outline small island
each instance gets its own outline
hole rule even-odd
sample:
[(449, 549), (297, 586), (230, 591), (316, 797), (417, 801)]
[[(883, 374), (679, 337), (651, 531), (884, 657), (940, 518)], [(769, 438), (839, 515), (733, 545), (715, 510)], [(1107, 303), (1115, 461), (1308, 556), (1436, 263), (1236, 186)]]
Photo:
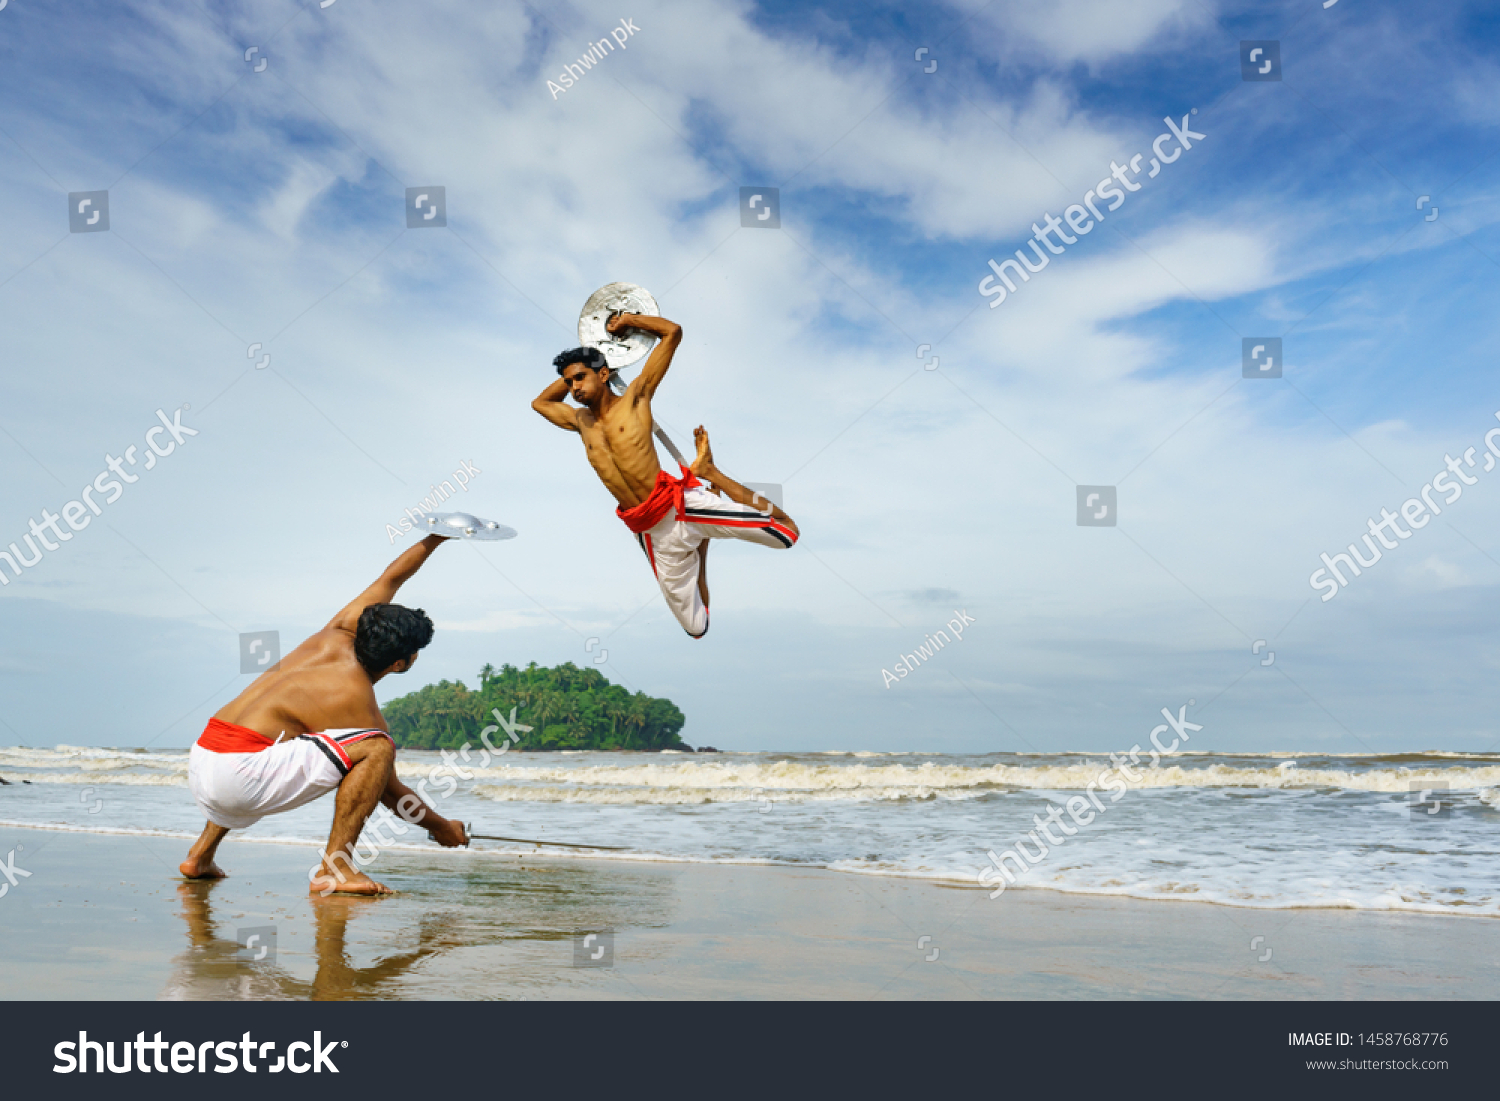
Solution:
[(441, 681), (389, 702), (382, 708), (397, 746), (415, 749), (457, 749), (467, 742), (478, 746), (482, 728), (493, 724), (492, 708), (507, 716), (516, 707), (516, 722), (533, 727), (514, 748), (519, 751), (579, 750), (694, 751), (678, 737), (686, 721), (683, 713), (669, 700), (630, 692), (609, 682), (598, 670), (567, 664), (545, 669), (532, 662), (523, 670), (507, 663), (497, 670), (487, 663), (479, 673), (479, 690), (471, 691), (461, 682)]

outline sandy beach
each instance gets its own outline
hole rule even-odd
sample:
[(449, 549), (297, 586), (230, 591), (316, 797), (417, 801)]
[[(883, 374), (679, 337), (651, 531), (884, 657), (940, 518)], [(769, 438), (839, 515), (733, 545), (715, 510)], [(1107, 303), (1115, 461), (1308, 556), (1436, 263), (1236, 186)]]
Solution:
[[(1491, 998), (1500, 987), (1500, 923), (1493, 919), (1329, 910), (1256, 910), (1190, 902), (1159, 902), (1013, 890), (992, 901), (983, 891), (821, 870), (460, 853), (386, 854), (378, 876), (401, 893), (384, 900), (307, 897), (305, 846), (231, 841), (222, 854), (231, 879), (185, 884), (174, 871), (184, 846), (177, 838), (94, 835), (6, 827), (1, 842), (26, 872), (0, 900), (0, 997), (66, 999), (861, 999), (1274, 999)], [(258, 962), (240, 959), (247, 929), (274, 949)]]

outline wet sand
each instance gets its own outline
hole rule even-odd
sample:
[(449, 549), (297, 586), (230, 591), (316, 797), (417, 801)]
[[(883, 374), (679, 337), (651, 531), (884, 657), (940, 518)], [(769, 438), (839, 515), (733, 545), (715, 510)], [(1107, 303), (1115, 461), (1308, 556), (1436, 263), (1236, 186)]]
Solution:
[[(1267, 999), (1494, 998), (1500, 991), (1500, 920), (1326, 910), (1252, 910), (1189, 902), (1157, 902), (1012, 890), (992, 901), (982, 890), (785, 867), (644, 863), (472, 853), (384, 854), (372, 874), (402, 893), (390, 899), (309, 898), (305, 884), (313, 848), (230, 840), (220, 853), (226, 881), (186, 884), (175, 872), (187, 844), (174, 838), (75, 834), (5, 827), (0, 833), (0, 851), (30, 873), (0, 896), (0, 997), (74, 999), (628, 999), (651, 998), (1043, 999), (1172, 998)], [(253, 928), (263, 932), (251, 953), (239, 946)], [(275, 943), (260, 961), (241, 959)]]

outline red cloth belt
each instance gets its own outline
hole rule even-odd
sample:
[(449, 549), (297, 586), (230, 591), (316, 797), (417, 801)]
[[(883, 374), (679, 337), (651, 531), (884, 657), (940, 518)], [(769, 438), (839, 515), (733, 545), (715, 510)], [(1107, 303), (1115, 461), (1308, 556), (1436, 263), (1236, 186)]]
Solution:
[(254, 730), (211, 718), (196, 744), (212, 752), (221, 753), (258, 753), (271, 747), (275, 742)]
[(680, 466), (683, 477), (675, 479), (664, 470), (659, 471), (656, 482), (651, 493), (644, 501), (629, 509), (617, 506), (617, 514), (633, 533), (641, 534), (656, 526), (670, 511), (675, 511), (676, 520), (685, 520), (684, 492), (701, 484), (686, 466)]

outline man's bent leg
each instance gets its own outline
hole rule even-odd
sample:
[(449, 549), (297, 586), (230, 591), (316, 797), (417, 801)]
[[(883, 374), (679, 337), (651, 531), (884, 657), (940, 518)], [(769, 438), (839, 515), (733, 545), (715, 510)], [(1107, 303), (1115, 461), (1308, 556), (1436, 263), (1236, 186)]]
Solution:
[(697, 455), (689, 468), (694, 475), (709, 482), (735, 503), (764, 511), (790, 530), (794, 537), (800, 537), (800, 532), (795, 522), (778, 506), (764, 497), (759, 496), (725, 475), (715, 465), (706, 431), (700, 424), (694, 432)]
[(348, 746), (347, 753), (353, 764), (337, 790), (334, 819), (324, 857), (318, 870), (311, 878), (311, 893), (326, 895), (331, 893), (375, 895), (392, 893), (389, 889), (371, 879), (359, 870), (354, 855), (354, 847), (368, 818), (386, 790), (394, 766), (395, 748), (388, 738), (372, 737)]
[(703, 573), (702, 547), (708, 540), (694, 530), (691, 524), (665, 520), (646, 537), (654, 573), (669, 611), (690, 637), (701, 638), (706, 634), (709, 625), (707, 608), (703, 596), (707, 588)]
[(698, 551), (699, 559), (698, 590), (705, 609), (709, 607), (709, 591), (707, 579), (707, 557), (711, 540), (705, 539), (700, 545)]
[(187, 858), (179, 866), (180, 874), (189, 879), (213, 879), (225, 877), (226, 873), (219, 868), (214, 861), (218, 846), (229, 832), (228, 828), (207, 821), (204, 830), (191, 848)]

